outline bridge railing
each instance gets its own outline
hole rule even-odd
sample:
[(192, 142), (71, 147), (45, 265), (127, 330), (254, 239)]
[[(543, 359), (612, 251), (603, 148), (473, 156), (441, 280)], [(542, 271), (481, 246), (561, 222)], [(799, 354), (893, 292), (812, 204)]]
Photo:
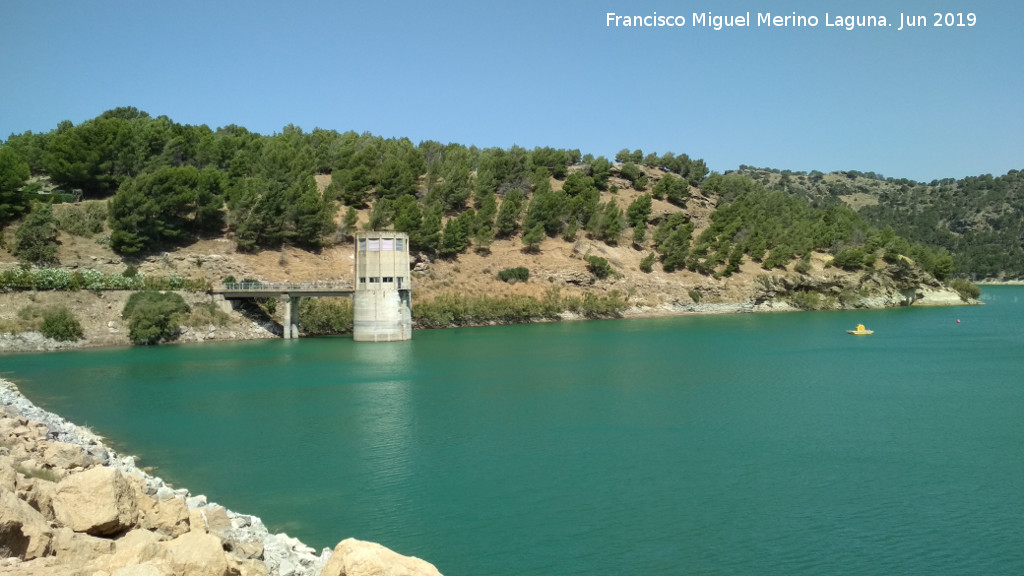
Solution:
[(324, 282), (318, 281), (314, 282), (292, 283), (275, 283), (253, 281), (249, 282), (226, 282), (222, 283), (223, 291), (259, 291), (276, 292), (293, 290), (294, 291), (311, 291), (322, 290), (326, 291), (335, 290), (352, 290), (352, 285), (346, 282)]

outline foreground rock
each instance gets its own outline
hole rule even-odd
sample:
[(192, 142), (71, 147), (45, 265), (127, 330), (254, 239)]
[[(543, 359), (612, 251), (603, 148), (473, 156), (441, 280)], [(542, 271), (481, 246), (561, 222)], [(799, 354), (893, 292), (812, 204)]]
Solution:
[(437, 569), (430, 563), (417, 558), (402, 556), (378, 544), (360, 541), (350, 538), (339, 543), (323, 570), (322, 576), (441, 576)]
[(132, 458), (117, 456), (95, 435), (37, 407), (23, 397), (12, 383), (0, 379), (0, 575), (47, 576), (319, 576), (440, 576), (436, 568), (423, 560), (402, 556), (378, 544), (346, 539), (332, 550), (316, 551), (285, 534), (271, 534), (257, 517), (238, 514), (181, 489), (176, 490), (137, 468)]

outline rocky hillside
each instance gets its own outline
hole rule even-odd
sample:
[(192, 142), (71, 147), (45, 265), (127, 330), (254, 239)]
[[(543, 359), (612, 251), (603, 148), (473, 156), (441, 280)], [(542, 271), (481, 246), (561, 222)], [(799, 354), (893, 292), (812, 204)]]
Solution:
[(889, 227), (909, 240), (944, 248), (954, 255), (954, 274), (981, 280), (1011, 280), (1024, 278), (1024, 173), (1015, 169), (1002, 176), (985, 175), (920, 183), (905, 179), (886, 178), (870, 172), (845, 171), (828, 173), (814, 172), (807, 173), (741, 166), (737, 173), (751, 178), (768, 188), (807, 198), (818, 203), (840, 200), (854, 209), (874, 226)]
[[(525, 251), (521, 233), (507, 239), (495, 240), (487, 250), (470, 250), (445, 260), (418, 253), (414, 265), (414, 305), (445, 295), (503, 297), (514, 295), (541, 299), (555, 292), (566, 299), (591, 294), (620, 296), (626, 303), (620, 315), (641, 315), (900, 306), (910, 304), (961, 304), (960, 296), (903, 258), (893, 265), (880, 258), (868, 269), (850, 272), (830, 265), (833, 255), (815, 251), (802, 267), (797, 259), (784, 268), (767, 269), (745, 257), (733, 274), (704, 274), (684, 269), (667, 272), (656, 263), (648, 273), (641, 270), (641, 260), (652, 252), (648, 245), (640, 247), (622, 237), (618, 243), (597, 240), (580, 232), (572, 243), (559, 237), (542, 239), (537, 251)], [(353, 281), (354, 247), (344, 234), (316, 252), (290, 247), (253, 253), (239, 252), (230, 236), (201, 240), (175, 250), (130, 259), (116, 254), (105, 240), (108, 229), (84, 236), (60, 232), (58, 258), (61, 267), (73, 271), (96, 270), (106, 273), (120, 273), (130, 266), (146, 275), (197, 278), (214, 285), (229, 277), (270, 282)], [(121, 292), (31, 292), (0, 293), (0, 344), (0, 350), (28, 350), (62, 346), (18, 329), (20, 314), (31, 308), (70, 303), (86, 331), (84, 345), (124, 345), (129, 343), (121, 312), (128, 294)], [(281, 319), (250, 312), (234, 312), (217, 322), (196, 321), (182, 331), (181, 342), (274, 337)], [(719, 199), (714, 193), (695, 190), (683, 208), (655, 198), (649, 219), (654, 224), (682, 211), (688, 215), (696, 239), (710, 224)], [(616, 203), (624, 211), (641, 193), (613, 171), (610, 190), (601, 194), (601, 203)], [(518, 267), (529, 269), (528, 281), (509, 283), (498, 280), (498, 271)], [(614, 272), (600, 279), (588, 267), (587, 257), (604, 257)], [(15, 256), (0, 249), (0, 269), (18, 267)], [(210, 303), (213, 297), (199, 293), (186, 293), (189, 305)], [(653, 182), (665, 176), (661, 170), (643, 168)], [(359, 226), (368, 220), (370, 210), (359, 211)], [(330, 177), (321, 177), (320, 188), (326, 187)], [(554, 189), (560, 189), (562, 182), (551, 178)]]

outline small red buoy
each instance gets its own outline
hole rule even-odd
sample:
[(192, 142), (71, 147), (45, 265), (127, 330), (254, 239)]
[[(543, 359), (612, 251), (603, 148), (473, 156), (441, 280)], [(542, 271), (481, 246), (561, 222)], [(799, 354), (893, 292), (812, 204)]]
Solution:
[(959, 324), (961, 322), (960, 319), (958, 319), (955, 321)]

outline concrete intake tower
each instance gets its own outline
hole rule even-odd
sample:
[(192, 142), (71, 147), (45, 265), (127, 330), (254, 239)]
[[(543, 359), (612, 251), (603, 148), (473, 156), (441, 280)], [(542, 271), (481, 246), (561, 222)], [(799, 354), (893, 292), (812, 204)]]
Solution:
[(353, 294), (353, 340), (358, 341), (385, 342), (411, 339), (412, 333), (410, 266), (408, 234), (386, 230), (357, 233), (355, 259), (355, 286)]

